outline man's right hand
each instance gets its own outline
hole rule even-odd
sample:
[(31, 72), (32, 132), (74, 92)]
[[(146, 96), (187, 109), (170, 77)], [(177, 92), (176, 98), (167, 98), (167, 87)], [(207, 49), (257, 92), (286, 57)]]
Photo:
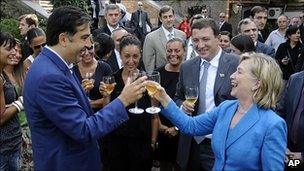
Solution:
[(194, 113), (194, 108), (195, 104), (189, 103), (189, 102), (185, 100), (182, 104), (182, 108), (184, 112), (190, 115), (192, 115), (193, 111)]
[(118, 98), (122, 101), (123, 105), (126, 107), (140, 99), (143, 95), (144, 92), (146, 91), (145, 86), (145, 81), (147, 78), (148, 77), (144, 76), (131, 83), (131, 79), (129, 77), (126, 83), (124, 88)]

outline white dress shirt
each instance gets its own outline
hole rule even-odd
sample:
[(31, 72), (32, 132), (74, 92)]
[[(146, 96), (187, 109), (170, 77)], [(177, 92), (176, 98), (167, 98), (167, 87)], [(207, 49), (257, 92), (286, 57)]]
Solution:
[(114, 30), (119, 28), (119, 23), (116, 28), (111, 27), (108, 23), (107, 26), (109, 29), (111, 33), (111, 35)]
[(120, 54), (115, 48), (114, 50), (116, 58), (119, 68), (120, 69), (123, 67), (122, 62), (120, 55)]
[[(220, 50), (219, 51), (216, 55), (209, 63), (210, 63), (210, 65), (208, 69), (208, 74), (207, 78), (206, 91), (205, 96), (206, 94), (206, 101), (205, 99), (206, 105), (206, 111), (204, 112), (208, 112), (210, 111), (217, 106), (215, 106), (214, 97), (214, 88), (216, 77), (217, 72), (219, 64), (219, 60), (222, 53), (222, 49), (219, 47)], [(204, 68), (203, 62), (205, 61), (208, 62), (202, 58), (201, 57), (200, 70), (200, 75), (199, 80), (201, 80), (203, 74)], [(206, 134), (206, 138), (211, 138), (212, 136), (212, 134), (208, 134), (207, 136)]]
[[(192, 42), (192, 38), (190, 37), (188, 40), (187, 47), (187, 51), (186, 60), (190, 59), (191, 57), (192, 50), (194, 50), (194, 46)], [(198, 56), (197, 52), (195, 50), (195, 55)]]
[[(174, 27), (170, 33), (166, 28), (165, 28), (162, 26), (161, 26), (166, 36), (166, 39), (169, 40), (175, 37), (175, 36)], [(171, 37), (170, 39), (170, 35), (171, 33)]]

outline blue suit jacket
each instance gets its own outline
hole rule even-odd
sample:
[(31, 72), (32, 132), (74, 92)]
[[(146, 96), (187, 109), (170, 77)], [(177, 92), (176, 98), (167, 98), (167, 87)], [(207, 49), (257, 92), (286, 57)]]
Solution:
[(255, 103), (234, 128), (230, 129), (230, 124), (238, 105), (238, 100), (229, 101), (227, 100), (211, 111), (194, 117), (187, 116), (171, 101), (167, 107), (161, 112), (167, 117), (183, 132), (190, 135), (204, 135), (212, 133), (212, 146), (215, 156), (215, 162), (213, 170), (284, 170), (284, 160), (286, 145), (286, 137), (287, 131), (286, 124), (283, 119), (279, 117), (276, 113), (271, 110), (267, 110), (260, 108)]
[(24, 92), (24, 105), (32, 136), (35, 170), (100, 170), (101, 166), (100, 154), (96, 140), (111, 131), (118, 127), (119, 124), (127, 120), (128, 118), (125, 108), (118, 98), (98, 112), (94, 114), (91, 108), (88, 100), (79, 82), (74, 73), (72, 74), (68, 68), (58, 56), (47, 48), (44, 48), (41, 53), (31, 66), (25, 81)]
[(261, 53), (263, 53), (270, 56), (270, 57), (275, 58), (275, 49), (270, 46), (267, 45), (261, 42), (257, 41), (256, 48), (256, 52)]

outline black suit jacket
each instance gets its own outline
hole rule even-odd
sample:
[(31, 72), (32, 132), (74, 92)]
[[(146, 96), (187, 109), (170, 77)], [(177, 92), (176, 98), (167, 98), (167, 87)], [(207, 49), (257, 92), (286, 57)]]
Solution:
[[(142, 30), (144, 34), (147, 34), (146, 24), (148, 24), (152, 30), (152, 24), (150, 22), (147, 12), (142, 11), (141, 20), (142, 18)], [(140, 12), (138, 9), (136, 12), (132, 13), (131, 20), (131, 27), (135, 29), (137, 28), (137, 29), (141, 28), (139, 26), (139, 18)]]
[[(299, 104), (301, 96), (301, 93), (304, 87), (304, 71), (293, 74), (291, 77), (290, 77), (282, 97), (279, 102), (277, 106), (277, 110), (285, 120), (287, 124), (288, 128), (288, 132), (290, 133), (293, 123), (296, 111), (301, 105), (303, 106), (304, 104)], [(289, 143), (288, 143), (288, 147), (291, 151), (296, 152), (302, 152), (303, 155), (304, 153), (304, 124), (303, 120), (304, 120), (303, 112), (299, 123), (300, 124), (300, 128), (298, 134), (297, 132), (298, 138), (298, 143), (295, 147)], [(290, 141), (290, 134), (288, 136), (288, 142), (291, 142)]]
[[(219, 64), (216, 76), (214, 87), (214, 100), (216, 107), (222, 102), (228, 99), (234, 99), (230, 94), (231, 88), (230, 75), (235, 72), (237, 67), (239, 63), (239, 57), (235, 55), (227, 53), (223, 51), (219, 60)], [(185, 99), (185, 87), (189, 85), (197, 85), (199, 88), (199, 83), (200, 65), (201, 59), (198, 57), (185, 61), (182, 65), (180, 71), (179, 80), (177, 86), (175, 100), (176, 104), (180, 106)], [(187, 170), (187, 166), (190, 152), (192, 137), (181, 133), (179, 141), (177, 158), (177, 162), (181, 168), (181, 170)], [(195, 106), (195, 110), (192, 115), (196, 115), (198, 108), (199, 98)]]
[(105, 62), (109, 64), (113, 72), (114, 73), (119, 70), (119, 66), (117, 61), (115, 52), (113, 51), (109, 59), (106, 61)]
[(220, 28), (220, 31), (227, 31), (231, 33), (232, 35), (232, 25), (229, 23), (225, 21)]

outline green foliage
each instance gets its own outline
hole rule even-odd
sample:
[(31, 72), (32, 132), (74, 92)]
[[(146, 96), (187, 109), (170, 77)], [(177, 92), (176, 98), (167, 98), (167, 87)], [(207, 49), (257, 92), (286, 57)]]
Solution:
[(76, 6), (80, 8), (84, 11), (89, 14), (90, 13), (89, 10), (90, 8), (85, 0), (51, 0), (51, 4), (52, 3), (54, 8), (55, 8), (66, 5), (71, 5)]
[(18, 20), (12, 19), (4, 19), (0, 21), (0, 31), (3, 32), (7, 32), (9, 33), (16, 38), (20, 40), (22, 38), (20, 34), (19, 27), (18, 29), (19, 25), (19, 24)]

